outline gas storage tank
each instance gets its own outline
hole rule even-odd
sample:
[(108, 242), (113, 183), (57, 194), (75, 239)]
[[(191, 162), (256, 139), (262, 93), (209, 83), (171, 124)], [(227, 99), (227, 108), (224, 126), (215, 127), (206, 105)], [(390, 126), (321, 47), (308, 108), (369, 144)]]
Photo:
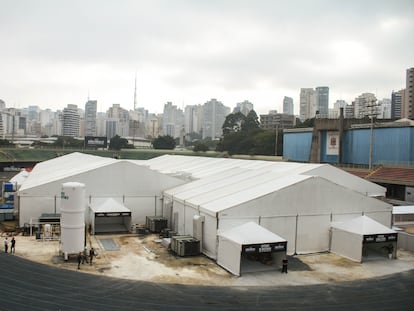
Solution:
[(61, 251), (64, 255), (65, 259), (67, 260), (69, 254), (76, 254), (80, 252), (84, 249), (85, 237), (85, 185), (77, 182), (70, 182), (62, 184), (61, 199), (61, 217), (60, 221), (61, 227)]

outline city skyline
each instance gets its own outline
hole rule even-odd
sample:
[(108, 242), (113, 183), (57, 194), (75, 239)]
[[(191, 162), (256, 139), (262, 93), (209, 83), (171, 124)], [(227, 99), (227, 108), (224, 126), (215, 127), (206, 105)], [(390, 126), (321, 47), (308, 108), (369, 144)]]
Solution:
[(170, 102), (182, 108), (188, 105), (204, 104), (213, 98), (232, 108), (238, 103), (247, 100), (252, 103), (258, 115), (275, 109), (282, 113), (284, 96), (293, 98), (295, 114), (299, 114), (299, 96), (301, 88), (330, 87), (330, 108), (336, 100), (344, 100), (350, 103), (361, 94), (367, 92), (375, 93), (378, 99), (391, 98), (391, 92), (404, 88), (406, 69), (413, 67), (412, 52), (414, 45), (414, 3), (410, 1), (293, 1), (288, 4), (280, 1), (211, 1), (207, 2), (189, 1), (107, 1), (103, 6), (101, 1), (14, 1), (0, 0), (0, 34), (3, 39), (0, 54), (0, 98), (10, 107), (20, 108), (35, 105), (43, 109), (63, 110), (70, 103), (82, 108), (89, 98), (97, 101), (97, 111), (105, 112), (115, 103), (131, 111), (134, 107), (135, 75), (137, 79), (136, 105), (155, 113), (161, 113), (165, 103)]

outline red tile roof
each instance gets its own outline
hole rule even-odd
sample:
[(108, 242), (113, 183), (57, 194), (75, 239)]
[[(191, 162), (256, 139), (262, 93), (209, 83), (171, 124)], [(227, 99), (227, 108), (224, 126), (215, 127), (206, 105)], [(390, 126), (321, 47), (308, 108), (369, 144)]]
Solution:
[(367, 179), (373, 182), (377, 182), (393, 184), (398, 184), (403, 185), (414, 186), (414, 167), (385, 167), (381, 166), (371, 172), (369, 170), (343, 169), (346, 171), (359, 177)]

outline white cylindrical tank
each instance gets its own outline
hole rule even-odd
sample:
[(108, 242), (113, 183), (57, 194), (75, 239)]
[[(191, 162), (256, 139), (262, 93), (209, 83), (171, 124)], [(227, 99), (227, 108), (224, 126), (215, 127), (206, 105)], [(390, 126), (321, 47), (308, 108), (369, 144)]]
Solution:
[(84, 249), (85, 233), (85, 185), (77, 182), (70, 182), (62, 184), (61, 201), (61, 218), (60, 222), (61, 226), (61, 250), (67, 260), (68, 254), (75, 254), (80, 252)]

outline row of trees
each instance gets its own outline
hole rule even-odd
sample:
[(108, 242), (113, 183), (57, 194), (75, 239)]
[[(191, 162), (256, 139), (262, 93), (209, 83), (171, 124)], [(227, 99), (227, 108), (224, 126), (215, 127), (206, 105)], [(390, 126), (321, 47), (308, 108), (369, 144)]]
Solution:
[[(261, 129), (257, 114), (254, 110), (251, 110), (247, 116), (239, 112), (234, 114), (230, 114), (226, 118), (222, 128), (223, 132), (223, 136), (216, 148), (217, 151), (227, 152), (231, 155), (236, 154), (261, 155), (275, 155), (276, 132), (272, 131), (268, 131)], [(283, 142), (282, 132), (279, 130), (277, 142), (277, 149), (279, 152), (282, 148)]]

